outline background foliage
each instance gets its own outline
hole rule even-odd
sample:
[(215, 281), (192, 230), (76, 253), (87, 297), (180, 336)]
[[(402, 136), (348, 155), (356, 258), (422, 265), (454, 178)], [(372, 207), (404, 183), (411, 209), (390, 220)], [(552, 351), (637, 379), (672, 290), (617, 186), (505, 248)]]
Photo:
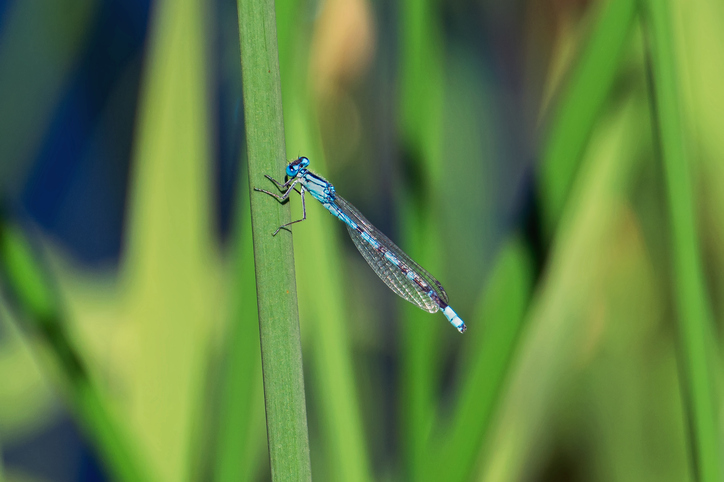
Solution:
[[(347, 238), (346, 230), (315, 202), (307, 203), (308, 219), (292, 228), (312, 472), (315, 481), (722, 480), (722, 336), (724, 269), (724, 123), (724, 5), (706, 0), (492, 1), (279, 0), (275, 8), (287, 159), (303, 155), (377, 226), (443, 282), (468, 331), (462, 337), (439, 315), (429, 315), (399, 299), (379, 281)], [(0, 480), (270, 480), (245, 146), (237, 6), (234, 1), (10, 0), (0, 4)], [(291, 217), (302, 217), (299, 199), (291, 199)]]

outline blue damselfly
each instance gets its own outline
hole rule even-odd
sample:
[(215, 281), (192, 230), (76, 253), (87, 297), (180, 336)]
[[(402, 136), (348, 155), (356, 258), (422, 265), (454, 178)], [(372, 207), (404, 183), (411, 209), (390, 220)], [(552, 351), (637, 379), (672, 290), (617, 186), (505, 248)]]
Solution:
[[(345, 223), (354, 244), (378, 276), (398, 295), (422, 309), (431, 313), (441, 310), (445, 316), (456, 329), (462, 333), (466, 330), (466, 325), (448, 304), (448, 296), (440, 283), (423, 268), (408, 256), (388, 238), (373, 226), (358, 210), (336, 193), (333, 185), (307, 168), (310, 161), (305, 157), (301, 157), (287, 164), (286, 173), (287, 181), (282, 183), (266, 175), (284, 194), (277, 194), (257, 188), (255, 190), (272, 196), (281, 202), (285, 201), (293, 190), (301, 195), (303, 214), (303, 218), (280, 226), (273, 234), (274, 237), (281, 229), (306, 219), (306, 210), (304, 195), (307, 191), (335, 216)], [(301, 190), (296, 189), (297, 184), (301, 185)]]

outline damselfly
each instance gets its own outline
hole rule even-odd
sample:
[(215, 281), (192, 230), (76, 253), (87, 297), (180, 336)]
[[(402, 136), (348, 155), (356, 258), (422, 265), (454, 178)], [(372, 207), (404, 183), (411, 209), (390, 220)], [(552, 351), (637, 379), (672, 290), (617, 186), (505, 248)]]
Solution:
[[(281, 229), (306, 219), (306, 210), (304, 195), (307, 191), (335, 216), (345, 223), (354, 244), (378, 276), (398, 295), (422, 309), (431, 313), (441, 310), (445, 316), (456, 329), (462, 333), (466, 330), (466, 325), (448, 304), (448, 297), (442, 285), (430, 274), (408, 256), (388, 238), (374, 227), (358, 210), (336, 193), (333, 185), (307, 168), (310, 161), (305, 157), (301, 157), (289, 163), (286, 169), (287, 182), (282, 183), (266, 175), (284, 194), (277, 194), (261, 189), (253, 188), (257, 191), (269, 194), (281, 202), (285, 201), (293, 190), (301, 195), (303, 214), (303, 218), (280, 226), (273, 234), (274, 237)], [(301, 186), (300, 191), (296, 189), (297, 183)]]

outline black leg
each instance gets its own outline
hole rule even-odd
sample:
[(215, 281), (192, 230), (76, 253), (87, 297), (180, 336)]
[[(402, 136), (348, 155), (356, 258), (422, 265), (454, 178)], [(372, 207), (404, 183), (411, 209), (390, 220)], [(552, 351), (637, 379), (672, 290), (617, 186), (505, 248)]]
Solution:
[(282, 183), (274, 179), (270, 176), (269, 175), (265, 175), (265, 177), (274, 183), (280, 190), (284, 190), (289, 184), (294, 182), (296, 178), (292, 178), (287, 181), (287, 182), (282, 184)]
[[(271, 236), (276, 236), (277, 233), (282, 229), (293, 224), (306, 220), (306, 210), (304, 194), (306, 191), (303, 185), (300, 194), (302, 203), (303, 211), (303, 218), (298, 220), (287, 223), (279, 227)], [(289, 191), (287, 191), (288, 196)]]
[[(295, 185), (300, 182), (300, 179), (294, 179), (292, 182), (290, 179), (291, 185), (287, 190), (287, 191), (280, 195), (264, 190), (258, 188), (254, 188), (255, 191), (262, 192), (272, 196), (280, 202), (285, 201), (293, 190), (296, 192)], [(273, 179), (269, 178), (273, 181)]]

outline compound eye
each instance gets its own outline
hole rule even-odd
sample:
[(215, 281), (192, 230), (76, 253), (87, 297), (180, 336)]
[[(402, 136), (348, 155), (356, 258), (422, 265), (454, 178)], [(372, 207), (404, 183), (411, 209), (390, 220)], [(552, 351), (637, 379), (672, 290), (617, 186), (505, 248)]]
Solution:
[(298, 167), (292, 164), (289, 164), (286, 169), (286, 174), (290, 177), (294, 177), (296, 174), (298, 169), (296, 168)]
[(301, 157), (300, 159), (300, 163), (302, 168), (306, 168), (309, 164), (310, 163), (309, 159), (305, 157)]

